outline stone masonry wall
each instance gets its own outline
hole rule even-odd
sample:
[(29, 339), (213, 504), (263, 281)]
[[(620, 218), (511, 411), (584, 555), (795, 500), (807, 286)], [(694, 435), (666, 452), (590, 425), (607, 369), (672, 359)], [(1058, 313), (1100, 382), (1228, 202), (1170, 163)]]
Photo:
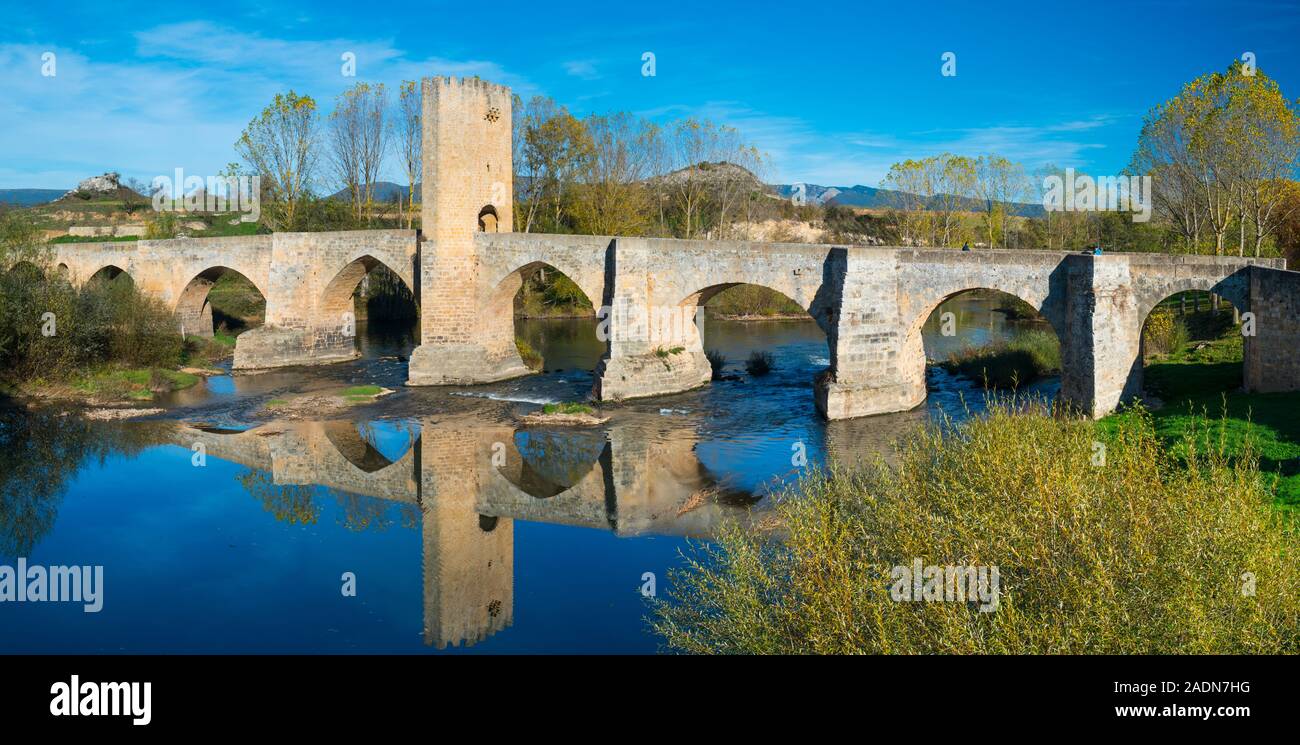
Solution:
[(1254, 314), (1255, 336), (1245, 336), (1244, 383), (1246, 390), (1254, 392), (1279, 392), (1300, 390), (1300, 273), (1269, 267), (1256, 267), (1250, 273), (1249, 283), (1251, 300), (1250, 311)]

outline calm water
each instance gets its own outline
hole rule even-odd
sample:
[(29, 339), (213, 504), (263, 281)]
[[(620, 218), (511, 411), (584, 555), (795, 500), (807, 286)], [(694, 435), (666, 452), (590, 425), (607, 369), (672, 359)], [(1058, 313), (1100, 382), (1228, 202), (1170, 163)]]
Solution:
[[(529, 321), (519, 329), (546, 358), (546, 372), (525, 379), (464, 389), (405, 388), (406, 358), (415, 341), (410, 329), (363, 329), (363, 359), (343, 365), (216, 378), (167, 399), (167, 415), (128, 423), (95, 423), (49, 411), (0, 419), (0, 564), (104, 566), (104, 610), (93, 615), (70, 603), (0, 604), (0, 652), (653, 652), (658, 642), (646, 629), (641, 588), (649, 572), (663, 593), (688, 541), (707, 539), (723, 520), (760, 520), (774, 490), (796, 475), (791, 455), (803, 451), (812, 464), (879, 453), (891, 439), (944, 413), (959, 418), (981, 407), (982, 391), (931, 367), (927, 404), (907, 413), (826, 424), (814, 414), (811, 378), (828, 364), (825, 338), (813, 322), (707, 322), (704, 345), (727, 355), (735, 377), (688, 393), (611, 407), (612, 420), (597, 429), (523, 428), (516, 418), (546, 402), (584, 398), (602, 349), (590, 321)], [(379, 383), (398, 391), (340, 421), (273, 421), (258, 412), (271, 398), (359, 383)], [(991, 301), (967, 296), (943, 308), (958, 314), (958, 336), (942, 337), (931, 323), (925, 329), (928, 357), (1004, 338), (1014, 330)], [(744, 375), (743, 360), (756, 348), (774, 353), (777, 369), (762, 379)], [(355, 598), (341, 593), (345, 572), (355, 577)], [(195, 444), (201, 444), (207, 463), (195, 466)], [(1037, 389), (1050, 396), (1056, 384), (1047, 380)]]

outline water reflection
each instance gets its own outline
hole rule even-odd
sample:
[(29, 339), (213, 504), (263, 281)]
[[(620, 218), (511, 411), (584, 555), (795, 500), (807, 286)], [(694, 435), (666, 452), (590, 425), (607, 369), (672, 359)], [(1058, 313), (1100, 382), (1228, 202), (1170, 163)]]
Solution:
[[(771, 528), (770, 495), (799, 474), (798, 454), (811, 466), (833, 461), (852, 464), (888, 453), (890, 441), (945, 414), (960, 418), (983, 402), (979, 387), (931, 368), (929, 401), (912, 412), (827, 423), (814, 416), (811, 403), (811, 379), (827, 364), (825, 335), (811, 322), (705, 322), (704, 340), (739, 365), (756, 348), (775, 352), (776, 370), (760, 379), (741, 374), (680, 395), (626, 403), (600, 428), (522, 427), (517, 419), (542, 401), (581, 398), (601, 351), (591, 322), (570, 320), (529, 322), (550, 373), (459, 391), (403, 388), (405, 336), (368, 341), (369, 357), (343, 366), (218, 378), (168, 404), (170, 421), (94, 424), (55, 411), (0, 414), (0, 562), (27, 555), (48, 562), (106, 563), (111, 584), (105, 624), (54, 609), (6, 607), (0, 649), (187, 651), (406, 650), (416, 637), (431, 649), (482, 642), (487, 650), (652, 651), (655, 643), (644, 634), (637, 580), (645, 570), (665, 576), (685, 538), (710, 538), (727, 520), (758, 529)], [(253, 412), (270, 396), (345, 383), (378, 382), (398, 390), (351, 421), (263, 421)], [(960, 323), (956, 344), (1007, 338), (1016, 326), (995, 313)], [(340, 605), (337, 578), (343, 570), (361, 575), (364, 602)], [(994, 300), (961, 297), (950, 306), (963, 313)], [(208, 459), (206, 468), (193, 467), (198, 451)], [(942, 355), (926, 335), (927, 355)]]

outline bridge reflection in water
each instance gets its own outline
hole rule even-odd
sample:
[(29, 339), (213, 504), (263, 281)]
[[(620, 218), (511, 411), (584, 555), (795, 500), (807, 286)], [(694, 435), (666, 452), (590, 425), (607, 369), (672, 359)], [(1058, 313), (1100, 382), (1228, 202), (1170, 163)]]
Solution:
[(264, 472), (274, 486), (312, 486), (404, 504), (418, 510), (422, 535), (424, 580), (424, 642), (439, 648), (482, 640), (513, 623), (514, 520), (524, 520), (606, 530), (621, 536), (662, 535), (708, 538), (728, 519), (756, 527), (763, 521), (763, 509), (751, 509), (760, 499), (730, 485), (702, 464), (696, 452), (697, 435), (686, 422), (666, 417), (632, 417), (597, 428), (573, 429), (526, 428), (485, 422), (469, 415), (424, 420), (412, 425), (412, 444), (395, 460), (383, 454), (355, 422), (275, 422), (240, 431), (212, 429), (182, 424), (168, 429), (170, 441), (191, 451), (200, 443), (205, 454)]

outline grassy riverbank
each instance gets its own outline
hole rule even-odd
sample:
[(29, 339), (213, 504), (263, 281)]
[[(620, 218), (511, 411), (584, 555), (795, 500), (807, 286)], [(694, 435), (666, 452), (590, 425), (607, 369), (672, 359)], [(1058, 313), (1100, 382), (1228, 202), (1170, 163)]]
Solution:
[[(1230, 457), (1245, 457), (1248, 453), (1258, 458), (1261, 472), (1265, 475), (1277, 504), (1284, 509), (1300, 509), (1300, 393), (1242, 393), (1243, 339), (1229, 320), (1220, 319), (1192, 321), (1192, 336), (1205, 336), (1205, 328), (1219, 328), (1216, 338), (1193, 338), (1168, 354), (1149, 360), (1144, 373), (1146, 390), (1160, 405), (1149, 412), (1155, 433), (1177, 457), (1185, 457), (1189, 440), (1202, 449), (1209, 447), (1222, 448)], [(1131, 412), (1120, 412), (1102, 420), (1102, 427), (1113, 428), (1135, 415)]]
[[(728, 528), (716, 542), (695, 548), (685, 569), (671, 574), (668, 597), (652, 604), (652, 623), (670, 650), (700, 653), (1053, 653), (1165, 654), (1174, 653), (1292, 653), (1300, 651), (1300, 536), (1294, 522), (1273, 507), (1274, 497), (1248, 450), (1238, 454), (1189, 445), (1175, 456), (1148, 416), (1136, 410), (1102, 428), (1087, 420), (1054, 418), (1044, 406), (1021, 410), (995, 405), (987, 416), (917, 434), (897, 446), (891, 463), (808, 475), (777, 501), (776, 535)], [(1000, 582), (996, 608), (981, 613), (981, 602), (910, 602), (898, 592), (897, 567), (910, 567), (917, 558), (926, 566), (999, 567)], [(1253, 574), (1252, 592), (1243, 592), (1243, 573)], [(1096, 458), (1098, 440), (1106, 445), (1104, 462)]]
[(149, 400), (157, 394), (196, 385), (203, 370), (230, 352), (227, 337), (182, 339), (176, 317), (162, 300), (140, 293), (128, 277), (96, 278), (76, 287), (56, 273), (42, 250), (31, 250), (21, 255), (27, 263), (13, 270), (0, 273), (0, 391), (11, 397), (78, 400), (94, 403)]

